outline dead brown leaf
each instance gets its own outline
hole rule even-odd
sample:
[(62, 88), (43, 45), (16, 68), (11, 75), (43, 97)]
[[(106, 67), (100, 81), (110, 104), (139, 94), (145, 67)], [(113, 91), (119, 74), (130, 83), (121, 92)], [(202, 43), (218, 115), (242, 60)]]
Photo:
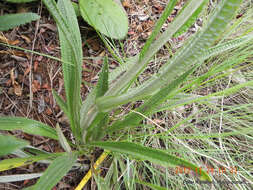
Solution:
[(27, 44), (30, 44), (31, 42), (30, 38), (26, 37), (28, 36), (22, 35), (21, 34), (21, 38), (24, 39)]

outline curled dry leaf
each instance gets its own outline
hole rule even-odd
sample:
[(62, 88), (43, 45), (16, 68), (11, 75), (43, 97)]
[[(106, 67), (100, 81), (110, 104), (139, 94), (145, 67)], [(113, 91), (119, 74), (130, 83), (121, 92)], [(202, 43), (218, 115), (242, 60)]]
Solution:
[(11, 69), (10, 73), (10, 77), (12, 84), (13, 88), (14, 86), (14, 91), (15, 95), (20, 96), (22, 95), (22, 89), (20, 85), (19, 85), (17, 81), (15, 81), (15, 78), (14, 69), (15, 68)]
[(24, 39), (27, 44), (30, 44), (31, 42), (30, 38), (26, 37), (28, 36), (22, 35), (21, 34), (21, 38)]

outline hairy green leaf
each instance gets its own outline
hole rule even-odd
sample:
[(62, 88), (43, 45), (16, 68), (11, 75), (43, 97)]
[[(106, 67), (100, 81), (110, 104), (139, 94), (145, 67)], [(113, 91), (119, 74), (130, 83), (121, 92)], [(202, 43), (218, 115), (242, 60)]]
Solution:
[(161, 150), (149, 148), (144, 146), (129, 142), (94, 142), (89, 144), (89, 145), (101, 147), (101, 148), (124, 154), (128, 154), (137, 158), (150, 161), (154, 163), (169, 167), (173, 166), (173, 167), (177, 166), (181, 166), (189, 168), (199, 174), (201, 180), (206, 180), (211, 181), (211, 179), (209, 175), (204, 171), (200, 172), (200, 168), (194, 164), (181, 158), (171, 155)]
[(0, 31), (5, 31), (20, 25), (28, 23), (32, 21), (38, 20), (40, 18), (39, 15), (38, 15), (34, 13), (19, 13), (15, 14), (8, 14), (1, 16), (0, 17)]
[(80, 7), (80, 11), (83, 18), (86, 21), (97, 30), (102, 33), (111, 38), (120, 39), (124, 38), (126, 36), (128, 29), (128, 19), (124, 9), (112, 0), (80, 0), (79, 3)]
[(75, 163), (77, 159), (77, 154), (72, 153), (68, 153), (66, 154), (56, 158), (49, 166), (47, 169), (40, 178), (39, 180), (33, 188), (33, 189), (46, 190), (52, 189), (61, 179), (62, 177), (66, 175), (66, 174), (72, 167)]
[(58, 137), (56, 131), (51, 127), (38, 121), (33, 120), (21, 117), (0, 117), (0, 130), (21, 130), (26, 133), (30, 134), (43, 136), (48, 137), (54, 139), (58, 139)]
[[(81, 80), (82, 53), (81, 38), (77, 20), (72, 4), (69, 0), (60, 0), (58, 2), (58, 6), (57, 10), (61, 13), (59, 15), (56, 10), (52, 10), (51, 14), (56, 17), (61, 15), (63, 20), (66, 24), (61, 23), (61, 21), (57, 21), (57, 25), (59, 32), (59, 36), (61, 48), (61, 57), (64, 62), (70, 62), (74, 64), (74, 67), (68, 64), (63, 64), (64, 86), (65, 86), (67, 101), (67, 105), (69, 116), (68, 114), (71, 125), (71, 128), (75, 137), (78, 141), (81, 139), (80, 124), (80, 118), (81, 98), (80, 94)], [(70, 34), (65, 35), (68, 31)], [(53, 3), (54, 1), (50, 2)]]
[(0, 156), (6, 155), (9, 154), (18, 149), (20, 149), (28, 145), (29, 143), (23, 140), (15, 138), (16, 137), (4, 135), (0, 134)]

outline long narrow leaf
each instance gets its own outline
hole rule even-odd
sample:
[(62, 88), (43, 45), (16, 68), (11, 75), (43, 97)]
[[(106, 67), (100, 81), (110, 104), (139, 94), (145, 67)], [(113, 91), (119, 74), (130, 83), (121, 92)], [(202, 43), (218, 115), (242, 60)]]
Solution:
[[(63, 16), (63, 20), (66, 22), (68, 31), (70, 32), (70, 39), (68, 37), (65, 33), (65, 29), (60, 22), (56, 22), (59, 30), (59, 34), (61, 49), (61, 56), (63, 61), (72, 63), (76, 66), (74, 67), (67, 64), (63, 64), (64, 84), (66, 92), (67, 100), (67, 104), (69, 115), (68, 114), (71, 125), (71, 128), (75, 137), (80, 140), (81, 136), (79, 128), (80, 122), (80, 116), (81, 98), (80, 94), (81, 78), (82, 54), (82, 49), (81, 38), (77, 20), (74, 10), (73, 6), (69, 0), (58, 0), (58, 6), (59, 10)], [(69, 43), (69, 40), (71, 40), (75, 42), (74, 48), (70, 47), (74, 45)], [(50, 12), (54, 15), (58, 13), (55, 11)]]
[(72, 167), (75, 163), (77, 159), (77, 154), (72, 153), (68, 153), (55, 159), (49, 166), (47, 169), (40, 178), (39, 180), (33, 188), (33, 189), (46, 190), (52, 189), (61, 179), (62, 177), (66, 175), (66, 174)]
[(90, 145), (95, 146), (101, 147), (101, 148), (124, 154), (128, 154), (137, 158), (150, 161), (154, 163), (162, 165), (168, 167), (183, 166), (189, 168), (199, 174), (201, 180), (206, 180), (211, 181), (211, 179), (209, 175), (204, 171), (200, 172), (200, 168), (194, 164), (181, 158), (171, 155), (161, 150), (149, 148), (144, 146), (133, 143), (127, 142), (93, 142), (95, 143), (90, 143)]
[(48, 137), (54, 139), (58, 139), (58, 137), (56, 131), (51, 127), (38, 121), (33, 120), (25, 118), (19, 117), (0, 117), (0, 130), (21, 130), (26, 133), (30, 134), (43, 136)]

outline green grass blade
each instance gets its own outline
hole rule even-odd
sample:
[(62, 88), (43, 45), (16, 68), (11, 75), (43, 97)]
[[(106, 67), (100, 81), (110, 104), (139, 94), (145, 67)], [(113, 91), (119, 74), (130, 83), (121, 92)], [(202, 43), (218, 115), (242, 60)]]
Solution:
[[(95, 118), (91, 124), (87, 130), (87, 128), (83, 128), (83, 139), (86, 143), (87, 142), (95, 138), (99, 138), (97, 137), (101, 135), (99, 135), (103, 126), (107, 124), (105, 123), (103, 123), (108, 116), (108, 115), (109, 114), (100, 112), (95, 117)], [(104, 62), (101, 73), (100, 74), (97, 85), (95, 89), (96, 94), (94, 98), (96, 99), (104, 95), (108, 89), (108, 59), (109, 58), (105, 57)], [(83, 118), (89, 119), (89, 115), (85, 114), (86, 115), (82, 115), (82, 119)], [(86, 107), (86, 111), (87, 110), (90, 108)], [(87, 101), (86, 99), (86, 102), (89, 101), (89, 97)], [(81, 125), (82, 127), (82, 122)]]
[(199, 172), (200, 168), (194, 164), (181, 158), (171, 155), (161, 150), (149, 148), (144, 146), (133, 143), (127, 142), (93, 142), (95, 143), (91, 143), (88, 145), (97, 146), (104, 149), (109, 150), (120, 153), (127, 154), (140, 159), (145, 160), (151, 161), (151, 162), (162, 165), (166, 167), (172, 167), (181, 166), (189, 168), (193, 171), (199, 171), (195, 173), (197, 173), (200, 175), (200, 179), (203, 180), (212, 181), (209, 175), (204, 171)]
[(40, 18), (39, 15), (38, 15), (34, 13), (20, 13), (16, 14), (8, 14), (1, 16), (0, 17), (0, 31), (5, 31), (20, 25), (28, 23), (32, 21), (38, 20)]
[(149, 49), (152, 43), (156, 37), (160, 32), (162, 26), (169, 16), (174, 9), (175, 4), (176, 6), (177, 0), (171, 0), (167, 5), (161, 16), (155, 26), (153, 31), (151, 35), (143, 47), (140, 53), (139, 59), (139, 63), (144, 57), (144, 56), (148, 56), (146, 54), (148, 49)]
[(136, 180), (137, 183), (147, 186), (154, 190), (167, 190), (167, 188), (161, 187), (157, 185), (149, 183), (142, 181)]
[(61, 179), (62, 177), (66, 175), (66, 174), (72, 167), (75, 163), (77, 159), (77, 154), (69, 153), (67, 154), (66, 154), (56, 158), (49, 166), (47, 169), (40, 178), (33, 188), (33, 189), (46, 190), (52, 189)]
[(29, 143), (23, 140), (18, 139), (12, 136), (9, 136), (0, 134), (0, 156), (3, 156), (9, 154), (14, 151), (18, 149), (20, 149), (28, 145)]
[(97, 185), (98, 190), (111, 190), (111, 189), (107, 181), (104, 181), (106, 180), (98, 175), (94, 175), (94, 178)]
[[(195, 11), (191, 16), (180, 28), (173, 36), (174, 38), (177, 37), (187, 31), (195, 22), (205, 6), (208, 2), (208, 0), (204, 0), (202, 4), (200, 5), (198, 9), (195, 10)], [(182, 9), (179, 14), (183, 11)], [(187, 4), (185, 5), (184, 6), (184, 7), (188, 5)]]
[(0, 117), (0, 130), (10, 130), (8, 131), (16, 130), (21, 130), (26, 133), (34, 135), (38, 135), (47, 137), (58, 140), (58, 137), (56, 131), (51, 127), (38, 121), (33, 120), (21, 117)]
[(24, 51), (26, 53), (30, 53), (41, 56), (46, 57), (50, 59), (65, 63), (66, 64), (68, 64), (74, 66), (73, 64), (68, 62), (64, 62), (60, 59), (56, 57), (48, 55), (49, 54), (45, 54), (38, 52), (27, 49), (17, 46), (11, 45), (4, 43), (0, 43), (0, 45), (7, 46), (5, 47), (13, 48)]

